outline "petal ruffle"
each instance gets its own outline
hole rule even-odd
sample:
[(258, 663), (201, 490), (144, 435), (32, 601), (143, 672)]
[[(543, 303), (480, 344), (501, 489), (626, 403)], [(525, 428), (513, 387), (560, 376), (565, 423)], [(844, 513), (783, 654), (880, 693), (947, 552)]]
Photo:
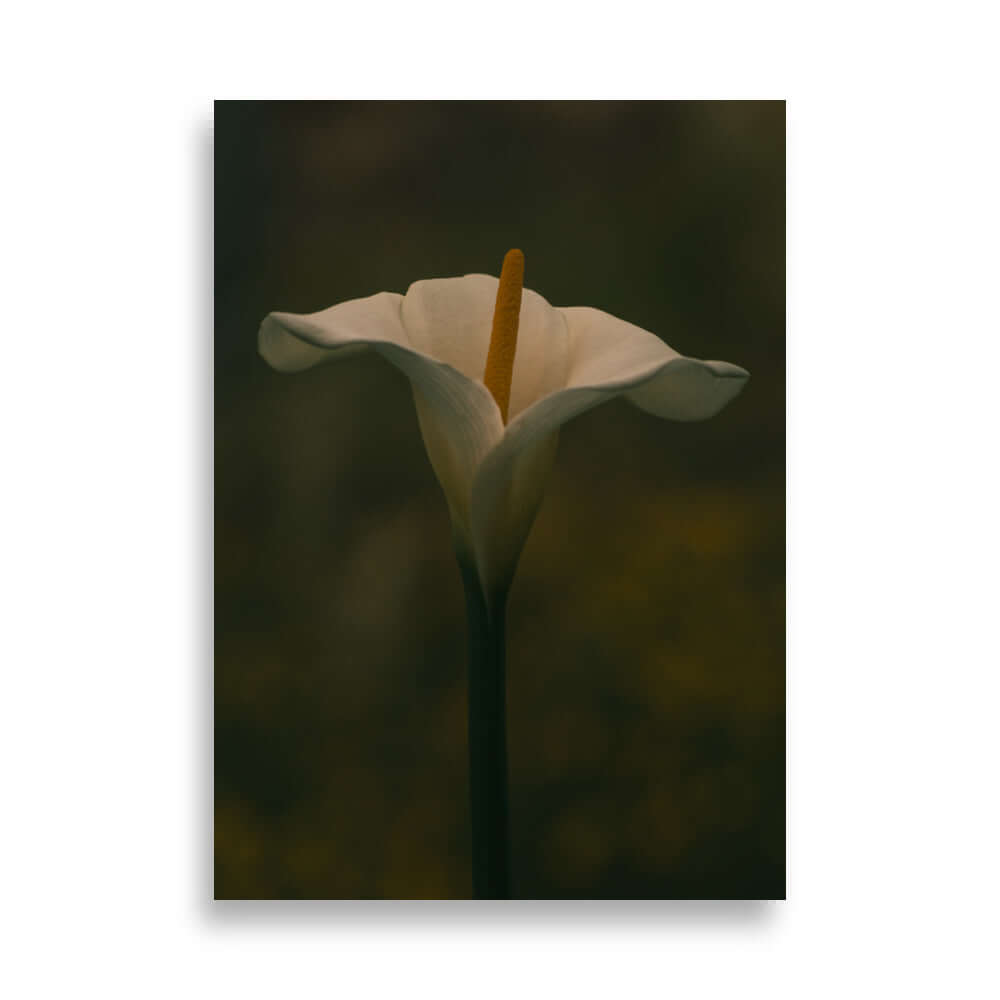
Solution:
[(683, 421), (704, 420), (718, 412), (742, 390), (749, 375), (743, 368), (724, 362), (699, 360), (680, 355), (652, 333), (602, 311), (587, 307), (570, 307), (559, 310), (566, 318), (570, 334), (571, 366), (566, 389), (600, 389), (604, 399), (606, 390), (625, 395), (634, 404), (660, 417)]
[(482, 383), (471, 380), (452, 365), (427, 355), (414, 345), (401, 317), (402, 296), (395, 293), (381, 293), (367, 298), (349, 301), (310, 315), (271, 313), (264, 321), (259, 332), (259, 348), (263, 358), (280, 371), (298, 371), (325, 362), (339, 360), (369, 349), (377, 352), (407, 376), (413, 388), (417, 412), (428, 455), (448, 501), (458, 541), (471, 551), (471, 538), (468, 516), (472, 484), (478, 465), (503, 434), (503, 426), (495, 401)]
[(368, 297), (347, 301), (318, 312), (304, 315), (279, 312), (270, 313), (261, 324), (258, 339), (259, 353), (273, 367), (280, 372), (298, 372), (319, 364), (352, 356), (378, 343), (411, 347), (400, 317), (400, 304), (403, 297), (397, 293), (383, 292)]

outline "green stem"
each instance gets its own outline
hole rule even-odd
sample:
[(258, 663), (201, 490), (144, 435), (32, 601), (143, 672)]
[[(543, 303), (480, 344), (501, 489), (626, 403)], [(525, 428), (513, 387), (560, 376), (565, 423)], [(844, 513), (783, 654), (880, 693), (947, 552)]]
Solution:
[(470, 792), (473, 850), (473, 880), (475, 897), (481, 899), (510, 899), (506, 738), (505, 621), (506, 590), (488, 595), (483, 593), (475, 568), (460, 558), (467, 607), (469, 650), (468, 696), (468, 732), (470, 771)]

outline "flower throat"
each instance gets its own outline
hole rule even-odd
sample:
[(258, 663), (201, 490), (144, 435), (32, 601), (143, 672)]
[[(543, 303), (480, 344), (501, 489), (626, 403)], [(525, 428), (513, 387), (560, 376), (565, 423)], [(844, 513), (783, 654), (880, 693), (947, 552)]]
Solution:
[(504, 257), (498, 288), (490, 341), (483, 380), (498, 405), (504, 425), (507, 424), (522, 295), (525, 259), (520, 249), (511, 249)]

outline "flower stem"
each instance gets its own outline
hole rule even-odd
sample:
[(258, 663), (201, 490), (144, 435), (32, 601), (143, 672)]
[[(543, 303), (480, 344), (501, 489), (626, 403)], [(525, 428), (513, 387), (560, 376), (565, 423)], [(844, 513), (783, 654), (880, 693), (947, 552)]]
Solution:
[(505, 633), (506, 591), (484, 595), (475, 568), (460, 558), (467, 607), (469, 651), (468, 696), (468, 728), (474, 895), (480, 899), (510, 899), (506, 734)]

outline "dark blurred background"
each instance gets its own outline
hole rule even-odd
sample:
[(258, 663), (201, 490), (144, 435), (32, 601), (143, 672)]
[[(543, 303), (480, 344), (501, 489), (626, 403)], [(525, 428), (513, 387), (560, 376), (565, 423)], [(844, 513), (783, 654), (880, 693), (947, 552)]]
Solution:
[(471, 889), (466, 759), (464, 609), (445, 502), (425, 456), (406, 379), (378, 358), (354, 360), (287, 377), (270, 370), (256, 354), (257, 327), (269, 310), (307, 312), (382, 290), (403, 292), (414, 279), (498, 271), (505, 250), (518, 245), (526, 253), (526, 283), (557, 305), (594, 305), (654, 332), (684, 354), (742, 364), (753, 376), (742, 396), (710, 422), (674, 425), (615, 401), (566, 425), (547, 494), (521, 559), (508, 610), (509, 741), (515, 894), (523, 898), (781, 898), (785, 894), (784, 593), (784, 296), (785, 110), (783, 102), (219, 102), (215, 114), (215, 894), (217, 898), (469, 898)]

